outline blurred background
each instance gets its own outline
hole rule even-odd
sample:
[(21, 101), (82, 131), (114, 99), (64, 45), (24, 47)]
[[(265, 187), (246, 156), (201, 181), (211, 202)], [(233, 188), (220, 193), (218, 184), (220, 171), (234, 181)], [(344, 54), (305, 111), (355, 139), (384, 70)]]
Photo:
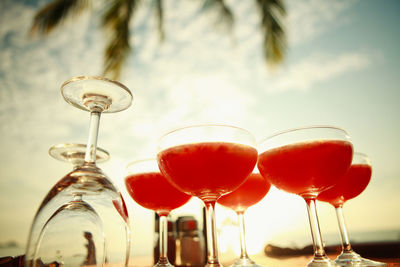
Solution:
[[(352, 138), (355, 149), (370, 156), (373, 168), (372, 180), (363, 194), (347, 203), (344, 208), (351, 239), (360, 242), (371, 241), (400, 240), (400, 167), (398, 156), (400, 149), (400, 48), (400, 2), (396, 0), (374, 1), (348, 1), (290, 0), (282, 1), (287, 15), (279, 17), (288, 44), (282, 46), (283, 60), (273, 65), (265, 56), (263, 48), (265, 34), (260, 10), (255, 1), (226, 0), (231, 15), (221, 16), (224, 10), (211, 1), (162, 1), (163, 34), (160, 42), (157, 1), (137, 1), (129, 26), (131, 53), (125, 55), (118, 80), (131, 89), (134, 97), (132, 106), (124, 112), (102, 115), (98, 144), (111, 154), (110, 161), (99, 165), (120, 189), (127, 203), (132, 226), (132, 258), (149, 257), (153, 252), (154, 214), (135, 204), (126, 192), (123, 182), (125, 167), (131, 161), (156, 155), (157, 138), (169, 130), (189, 124), (212, 122), (233, 124), (248, 129), (260, 140), (276, 131), (305, 125), (328, 124), (339, 126), (347, 130)], [(50, 0), (2, 0), (0, 6), (0, 256), (23, 254), (33, 216), (47, 191), (71, 169), (70, 165), (55, 160), (48, 155), (49, 146), (59, 143), (86, 143), (90, 115), (69, 105), (62, 98), (59, 88), (63, 82), (73, 76), (102, 74), (105, 66), (103, 56), (109, 39), (102, 27), (105, 6), (96, 1), (80, 13), (66, 19), (46, 36), (29, 34), (35, 14)], [(299, 247), (311, 244), (306, 207), (300, 198), (272, 188), (265, 199), (247, 211), (247, 240), (250, 255), (261, 252), (266, 244)], [(221, 253), (233, 253), (239, 250), (235, 213), (218, 206), (217, 215)], [(327, 204), (319, 203), (318, 208), (323, 237), (326, 244), (338, 244), (340, 240), (334, 209)], [(201, 204), (195, 199), (172, 213), (172, 219), (182, 214), (201, 217)]]

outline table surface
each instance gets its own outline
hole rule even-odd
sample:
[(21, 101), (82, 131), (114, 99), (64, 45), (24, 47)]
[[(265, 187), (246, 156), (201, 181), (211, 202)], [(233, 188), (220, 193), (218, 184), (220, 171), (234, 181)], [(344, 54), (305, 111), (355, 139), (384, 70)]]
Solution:
[[(252, 255), (251, 259), (255, 261), (256, 263), (265, 267), (305, 267), (308, 263), (311, 260), (312, 256), (302, 256), (284, 257), (274, 258), (266, 256), (263, 254), (258, 254), (256, 255)], [(130, 267), (151, 267), (152, 260), (147, 257), (133, 257), (131, 261)], [(400, 258), (393, 259), (383, 258), (375, 258), (371, 260), (373, 260), (387, 263), (387, 267), (400, 267)], [(234, 263), (232, 261), (222, 262), (222, 266), (229, 266)], [(330, 254), (328, 258), (335, 259), (337, 255)]]
[[(262, 255), (254, 255), (252, 258), (255, 262), (263, 266), (267, 267), (271, 266), (276, 267), (285, 267), (306, 266), (309, 261), (311, 260), (311, 256), (303, 256), (289, 257), (273, 258)], [(400, 258), (398, 259), (371, 259), (378, 261), (387, 263), (388, 267), (390, 267), (395, 266), (400, 267)], [(337, 255), (328, 255), (331, 259), (335, 259)]]

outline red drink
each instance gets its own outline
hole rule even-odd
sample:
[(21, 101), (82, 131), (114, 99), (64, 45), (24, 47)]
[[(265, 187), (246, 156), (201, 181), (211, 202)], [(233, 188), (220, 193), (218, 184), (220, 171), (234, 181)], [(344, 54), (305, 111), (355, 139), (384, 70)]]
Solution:
[(149, 209), (156, 211), (161, 216), (167, 216), (170, 211), (183, 205), (192, 197), (183, 193), (170, 184), (160, 172), (146, 172), (144, 173), (133, 174), (125, 177), (125, 184), (128, 192), (135, 201), (136, 202), (143, 207)]
[(311, 196), (317, 196), (320, 192), (329, 188), (336, 184), (341, 177), (345, 174), (351, 164), (353, 151), (351, 142), (340, 140), (319, 140), (317, 141), (301, 142), (271, 149), (259, 155), (258, 167), (262, 175), (272, 184), (278, 188), (290, 193), (298, 194), (304, 197)]
[(348, 200), (354, 198), (363, 192), (369, 183), (371, 178), (372, 170), (371, 166), (367, 164), (353, 164), (348, 171), (339, 181), (336, 185), (318, 195), (318, 200), (330, 203), (336, 208), (341, 206)]
[(161, 170), (165, 175), (168, 180), (185, 193), (196, 196), (205, 201), (215, 201), (223, 194), (233, 191), (240, 185), (253, 170), (257, 160), (257, 150), (250, 146), (224, 142), (204, 142), (202, 143), (194, 143), (175, 146), (159, 152), (158, 157), (158, 162)]
[(237, 212), (243, 212), (249, 207), (261, 201), (268, 192), (271, 186), (271, 184), (263, 177), (258, 173), (251, 173), (245, 182), (232, 192), (227, 194), (220, 197), (217, 202), (222, 205), (231, 209)]

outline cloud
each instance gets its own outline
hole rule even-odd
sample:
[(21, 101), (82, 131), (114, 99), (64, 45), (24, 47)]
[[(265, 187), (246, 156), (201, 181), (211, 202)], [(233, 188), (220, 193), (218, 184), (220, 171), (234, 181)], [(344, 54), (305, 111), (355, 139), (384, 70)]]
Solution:
[(349, 22), (349, 18), (346, 14), (346, 10), (352, 6), (357, 2), (356, 0), (346, 1), (330, 1), (308, 0), (303, 1), (289, 0), (287, 3), (288, 14), (287, 25), (288, 38), (290, 45), (299, 45), (308, 42), (310, 42), (319, 35), (329, 32), (332, 28), (341, 26), (344, 24)]
[(273, 85), (269, 89), (270, 92), (278, 93), (291, 90), (302, 91), (307, 91), (313, 88), (316, 84), (329, 81), (341, 75), (363, 69), (371, 65), (373, 61), (373, 57), (369, 53), (355, 52), (348, 52), (335, 55), (316, 53), (299, 61), (292, 64), (273, 78)]

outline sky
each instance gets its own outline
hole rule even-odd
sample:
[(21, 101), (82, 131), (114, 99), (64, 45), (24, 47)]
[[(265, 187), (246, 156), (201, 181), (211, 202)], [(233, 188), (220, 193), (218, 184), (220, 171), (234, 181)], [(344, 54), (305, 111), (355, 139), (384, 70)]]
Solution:
[[(152, 253), (152, 213), (134, 203), (127, 194), (123, 182), (125, 167), (131, 161), (156, 155), (157, 138), (173, 128), (198, 123), (226, 123), (249, 129), (258, 141), (277, 131), (307, 125), (334, 125), (346, 129), (352, 138), (355, 150), (366, 153), (371, 159), (373, 170), (372, 180), (362, 195), (346, 204), (344, 211), (349, 230), (354, 233), (390, 230), (400, 231), (400, 165), (397, 158), (400, 148), (400, 74), (400, 16), (400, 2), (395, 0), (375, 1), (352, 1), (285, 0), (288, 15), (284, 22), (288, 40), (288, 48), (284, 62), (274, 68), (268, 67), (261, 52), (262, 37), (259, 25), (260, 18), (253, 1), (227, 0), (236, 18), (232, 34), (226, 32), (214, 12), (201, 10), (202, 1), (165, 1), (165, 22), (166, 38), (163, 43), (159, 43), (153, 1), (143, 1), (131, 25), (131, 42), (134, 48), (119, 80), (131, 90), (133, 95), (132, 107), (122, 112), (102, 115), (98, 145), (110, 152), (110, 160), (99, 165), (121, 191), (128, 205), (132, 229), (133, 255), (148, 255)], [(71, 169), (70, 165), (55, 160), (48, 155), (49, 146), (60, 143), (83, 143), (87, 141), (89, 115), (67, 104), (62, 98), (59, 88), (64, 81), (74, 76), (101, 74), (103, 49), (105, 45), (104, 33), (100, 28), (100, 7), (96, 5), (89, 11), (67, 21), (47, 37), (29, 37), (28, 32), (35, 12), (48, 1), (5, 0), (0, 2), (0, 178), (0, 245), (14, 239), (21, 247), (25, 245), (34, 214), (48, 190)], [(303, 245), (304, 236), (310, 238), (305, 204), (299, 197), (285, 193), (273, 188), (266, 198), (247, 212), (249, 252), (258, 252), (267, 243)], [(337, 234), (337, 226), (333, 208), (321, 202), (318, 207), (322, 232), (326, 237)], [(235, 219), (231, 212), (220, 207), (216, 211), (221, 236), (230, 236), (222, 230), (222, 225)], [(187, 206), (175, 211), (172, 216), (192, 212), (200, 204), (194, 200)], [(221, 237), (220, 246), (221, 252), (227, 250), (228, 240)], [(327, 239), (326, 243), (339, 241)]]

